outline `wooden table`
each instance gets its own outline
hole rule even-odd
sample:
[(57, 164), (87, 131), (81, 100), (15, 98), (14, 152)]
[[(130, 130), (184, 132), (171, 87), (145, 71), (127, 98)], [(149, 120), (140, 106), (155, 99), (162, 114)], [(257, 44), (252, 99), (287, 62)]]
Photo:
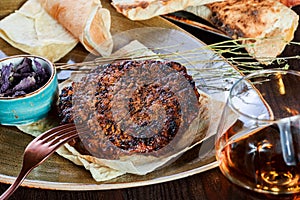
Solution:
[[(185, 178), (164, 183), (140, 187), (102, 191), (60, 191), (28, 188), (20, 187), (13, 195), (10, 199), (17, 199), (24, 200), (28, 199), (35, 200), (49, 199), (53, 200), (60, 199), (68, 200), (81, 199), (110, 199), (137, 199), (135, 200), (174, 199), (178, 200), (183, 199), (193, 200), (191, 199), (214, 200), (229, 200), (227, 199), (236, 200), (254, 200), (277, 199), (285, 200), (296, 199), (300, 199), (300, 195), (282, 195), (278, 196), (261, 194), (241, 188), (231, 183), (223, 176), (218, 168), (216, 168), (211, 170)], [(178, 24), (184, 29), (188, 31), (201, 40), (207, 43), (211, 43), (222, 40), (223, 38), (183, 25)], [(282, 55), (292, 55), (299, 54), (300, 49), (293, 46), (289, 46)], [(291, 60), (289, 63), (292, 69), (299, 70), (300, 72), (300, 60)], [(10, 186), (5, 184), (0, 184), (0, 193), (2, 193)], [(296, 33), (295, 41), (300, 41), (300, 29)]]
[[(276, 199), (287, 200), (300, 198), (300, 195), (296, 196), (291, 195), (287, 196), (278, 196), (264, 195), (260, 194), (240, 188), (230, 183), (221, 173), (218, 168), (186, 178), (175, 181), (147, 186), (124, 189), (104, 191), (58, 191), (46, 190), (23, 188), (19, 188), (11, 198), (12, 199), (29, 200), (47, 200), (45, 199), (54, 200), (58, 199), (71, 200), (79, 199), (94, 200), (110, 200), (117, 199), (145, 200), (164, 200), (162, 199), (170, 200), (174, 199), (179, 200), (183, 199), (190, 200), (194, 199), (209, 200), (257, 200)], [(0, 192), (2, 192), (9, 186), (1, 184), (0, 187)]]

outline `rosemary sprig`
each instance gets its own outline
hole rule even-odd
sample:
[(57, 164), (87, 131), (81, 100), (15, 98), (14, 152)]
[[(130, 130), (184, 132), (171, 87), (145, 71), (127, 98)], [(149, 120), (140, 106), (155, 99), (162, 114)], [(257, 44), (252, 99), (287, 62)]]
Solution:
[[(202, 54), (208, 54), (207, 50), (212, 50), (220, 55), (229, 54), (233, 55), (231, 57), (227, 57), (227, 61), (237, 66), (241, 65), (242, 66), (250, 66), (248, 67), (262, 65), (257, 61), (248, 62), (244, 60), (253, 60), (253, 58), (246, 52), (244, 50), (247, 45), (239, 43), (240, 41), (249, 40), (251, 39), (250, 38), (242, 39), (228, 40), (213, 44), (204, 46), (200, 48), (192, 49), (179, 52), (161, 53), (154, 55), (142, 55), (136, 56), (139, 54), (138, 50), (133, 51), (121, 56), (101, 57), (94, 59), (96, 60), (81, 62), (83, 63), (71, 63), (73, 64), (58, 63), (56, 64), (57, 68), (62, 69), (68, 69), (71, 67), (76, 67), (96, 65), (107, 63), (120, 60), (139, 59), (153, 59), (157, 58), (164, 59), (173, 58), (177, 56), (179, 57), (184, 57), (184, 59), (197, 58), (197, 55)], [(275, 58), (262, 57), (261, 59), (269, 60), (271, 61), (275, 60), (278, 62), (282, 62), (288, 59), (299, 59), (300, 56), (296, 55), (296, 56), (287, 57)], [(179, 46), (181, 44), (170, 46), (166, 47), (149, 49), (152, 51), (157, 52), (155, 51), (166, 50), (171, 49)], [(214, 60), (203, 60), (203, 59), (198, 62), (205, 63), (209, 63), (219, 61), (224, 62), (224, 59)]]
[[(121, 55), (114, 54), (109, 57), (98, 57), (92, 60), (79, 63), (65, 64), (67, 63), (56, 63), (56, 67), (59, 69), (69, 69), (81, 71), (88, 71), (98, 66), (116, 61), (128, 60), (151, 59), (163, 59), (176, 61), (187, 67), (189, 74), (193, 76), (196, 84), (196, 87), (210, 94), (216, 94), (216, 97), (229, 90), (234, 83), (243, 75), (240, 74), (247, 74), (251, 72), (265, 68), (266, 66), (258, 61), (263, 60), (267, 62), (276, 64), (281, 67), (276, 68), (289, 69), (289, 66), (287, 62), (290, 59), (300, 59), (298, 55), (273, 58), (267, 57), (263, 57), (254, 59), (245, 49), (253, 47), (252, 40), (262, 40), (267, 38), (253, 39), (255, 38), (241, 38), (239, 39), (235, 39), (223, 41), (216, 43), (202, 46), (198, 48), (193, 48), (189, 49), (185, 47), (184, 50), (181, 50), (184, 43), (177, 43), (173, 45), (161, 47), (136, 49), (131, 51), (129, 50)], [(298, 42), (292, 42), (289, 44), (300, 45)]]

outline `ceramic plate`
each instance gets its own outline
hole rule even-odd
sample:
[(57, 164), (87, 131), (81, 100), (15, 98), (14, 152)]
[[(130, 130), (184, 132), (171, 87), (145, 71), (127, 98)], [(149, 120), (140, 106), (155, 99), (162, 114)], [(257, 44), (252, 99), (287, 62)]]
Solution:
[[(205, 47), (204, 43), (194, 37), (171, 24), (161, 18), (157, 18), (141, 22), (131, 22), (111, 9), (113, 20), (112, 32), (114, 36), (115, 49), (119, 49), (134, 40), (138, 41), (157, 54), (166, 55), (170, 55), (168, 59), (177, 61), (184, 64), (196, 82), (197, 88), (208, 93), (214, 98), (221, 101), (225, 99), (226, 93), (226, 88), (230, 87), (229, 83), (234, 81), (223, 78), (223, 73), (234, 69), (224, 60), (213, 52)], [(168, 166), (143, 176), (133, 175), (127, 174), (109, 181), (103, 182), (96, 182), (91, 176), (89, 172), (61, 157), (56, 154), (52, 155), (48, 160), (31, 172), (23, 183), (23, 186), (48, 189), (63, 190), (95, 190), (123, 188), (153, 184), (179, 179), (211, 169), (217, 166), (214, 154), (214, 137), (212, 136), (200, 145), (187, 152), (183, 155), (175, 162)], [(7, 183), (12, 183), (20, 171), (22, 160), (22, 155), (25, 147), (32, 139), (32, 137), (21, 132), (17, 128), (13, 127), (0, 126), (0, 182)], [(82, 46), (78, 45), (74, 50), (61, 60), (61, 62), (81, 62), (89, 57), (88, 53), (84, 50)], [(4, 55), (14, 55), (22, 52), (13, 48), (0, 39), (0, 49)], [(20, 2), (13, 2), (4, 0), (4, 4), (10, 4), (13, 9), (19, 8)], [(109, 6), (109, 2), (103, 2), (104, 6)], [(10, 12), (6, 13), (1, 13), (1, 17)], [(121, 24), (116, 24), (116, 21)]]

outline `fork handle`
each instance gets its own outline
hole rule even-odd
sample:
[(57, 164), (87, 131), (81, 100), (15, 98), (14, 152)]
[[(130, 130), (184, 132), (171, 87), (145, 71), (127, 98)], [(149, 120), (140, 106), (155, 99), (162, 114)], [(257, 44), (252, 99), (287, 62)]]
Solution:
[(0, 196), (0, 200), (7, 200), (20, 185), (28, 174), (29, 174), (31, 170), (32, 172), (32, 169), (24, 169), (24, 168), (23, 166), (19, 174), (13, 184)]

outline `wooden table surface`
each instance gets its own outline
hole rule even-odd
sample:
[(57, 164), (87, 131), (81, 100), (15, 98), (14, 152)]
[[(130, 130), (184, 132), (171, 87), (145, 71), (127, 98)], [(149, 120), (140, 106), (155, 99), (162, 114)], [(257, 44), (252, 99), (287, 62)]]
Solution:
[[(236, 200), (252, 200), (279, 199), (283, 200), (300, 199), (300, 195), (267, 195), (258, 193), (241, 188), (231, 183), (223, 176), (218, 168), (216, 168), (211, 170), (185, 178), (173, 181), (153, 185), (123, 189), (94, 191), (60, 191), (20, 187), (9, 199), (17, 199), (24, 200), (28, 199), (35, 200), (42, 200), (47, 199), (52, 200), (61, 199), (65, 200), (84, 199), (92, 200), (97, 199), (113, 199), (152, 200), (157, 199), (161, 200), (165, 199), (169, 200), (174, 199), (178, 200), (182, 199), (193, 200), (191, 199), (214, 200)], [(223, 40), (223, 38), (183, 25), (178, 24), (184, 29), (188, 31), (201, 40), (210, 43)], [(288, 46), (283, 54), (284, 56), (299, 54), (300, 48), (293, 46)], [(290, 60), (289, 63), (292, 69), (300, 71), (300, 60)], [(5, 184), (0, 184), (0, 193), (2, 193), (10, 186)], [(294, 41), (300, 41), (300, 30), (297, 30)], [(296, 11), (300, 10), (299, 8), (295, 8)]]

